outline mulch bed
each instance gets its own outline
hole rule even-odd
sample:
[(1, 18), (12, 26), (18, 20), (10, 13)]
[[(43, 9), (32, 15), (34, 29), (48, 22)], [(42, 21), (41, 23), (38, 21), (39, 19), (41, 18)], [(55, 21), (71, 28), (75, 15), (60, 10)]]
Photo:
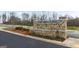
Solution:
[(19, 33), (26, 35), (30, 35), (31, 33), (30, 29), (29, 31), (18, 30), (9, 28), (10, 29), (6, 29), (6, 30)]

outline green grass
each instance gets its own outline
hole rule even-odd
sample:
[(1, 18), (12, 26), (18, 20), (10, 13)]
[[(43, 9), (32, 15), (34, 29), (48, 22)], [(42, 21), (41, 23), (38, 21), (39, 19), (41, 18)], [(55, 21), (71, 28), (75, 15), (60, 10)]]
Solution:
[(79, 30), (79, 27), (73, 26), (68, 26), (68, 30)]
[[(30, 26), (25, 25), (27, 26), (23, 25), (13, 25), (19, 27), (23, 27), (28, 29), (32, 29), (34, 27)], [(0, 24), (0, 28), (6, 27), (5, 28), (10, 25), (6, 24)]]

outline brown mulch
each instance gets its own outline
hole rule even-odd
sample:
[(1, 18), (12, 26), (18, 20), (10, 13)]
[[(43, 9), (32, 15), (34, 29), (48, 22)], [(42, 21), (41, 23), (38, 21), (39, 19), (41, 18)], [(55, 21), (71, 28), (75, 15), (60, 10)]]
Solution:
[(30, 35), (31, 33), (30, 29), (29, 31), (18, 30), (12, 29), (6, 29), (6, 30), (19, 33), (26, 35)]

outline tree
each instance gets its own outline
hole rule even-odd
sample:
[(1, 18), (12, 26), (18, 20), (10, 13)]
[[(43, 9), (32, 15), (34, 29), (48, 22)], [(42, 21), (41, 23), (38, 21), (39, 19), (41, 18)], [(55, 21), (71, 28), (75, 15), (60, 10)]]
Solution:
[(38, 19), (37, 18), (37, 15), (36, 14), (32, 14), (31, 19), (31, 24), (33, 25), (34, 20)]
[(29, 14), (25, 13), (22, 13), (22, 21), (21, 21), (23, 25), (27, 25), (27, 24), (29, 21)]
[(1, 21), (1, 14), (0, 16), (0, 23)]
[(47, 15), (44, 14), (42, 15), (40, 20), (42, 21), (47, 19)]
[(5, 23), (6, 23), (6, 14), (5, 12), (2, 16), (2, 22)]
[(10, 14), (9, 21), (8, 19), (7, 23), (16, 25), (21, 24), (21, 19), (18, 17), (16, 17), (15, 12), (11, 12)]
[(53, 12), (53, 20), (57, 20), (57, 13)]
[(29, 14), (25, 13), (22, 14), (22, 19), (24, 20), (28, 20), (29, 16)]
[(8, 22), (11, 24), (17, 21), (16, 20), (15, 14), (16, 13), (12, 12), (10, 13), (10, 17)]

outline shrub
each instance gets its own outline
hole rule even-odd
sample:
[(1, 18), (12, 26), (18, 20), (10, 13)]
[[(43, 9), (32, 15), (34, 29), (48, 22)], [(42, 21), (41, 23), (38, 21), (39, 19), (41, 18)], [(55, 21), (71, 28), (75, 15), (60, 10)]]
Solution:
[(22, 30), (24, 28), (22, 27), (16, 27), (15, 30)]
[(31, 30), (21, 27), (16, 27), (15, 30), (18, 30), (25, 31), (29, 32)]
[(62, 42), (66, 39), (58, 36), (55, 37), (47, 36), (40, 35), (33, 32), (32, 31), (31, 35), (34, 36), (40, 37), (52, 40), (61, 41)]
[(29, 32), (31, 30), (24, 28), (21, 29), (24, 31), (28, 31)]

